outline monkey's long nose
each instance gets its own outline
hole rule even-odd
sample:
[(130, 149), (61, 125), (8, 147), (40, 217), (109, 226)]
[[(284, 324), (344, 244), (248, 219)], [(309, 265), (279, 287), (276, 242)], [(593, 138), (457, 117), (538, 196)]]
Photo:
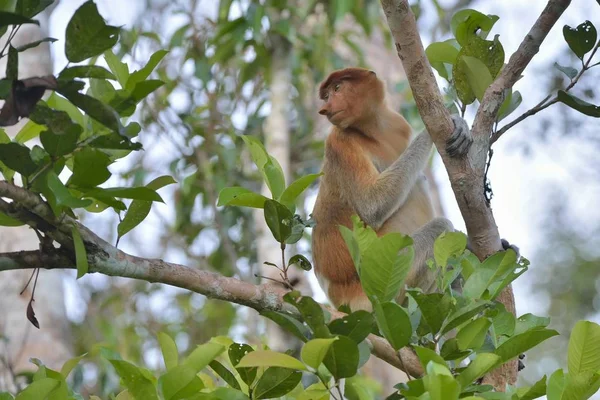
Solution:
[(319, 114), (322, 115), (326, 115), (328, 114), (328, 110), (326, 108), (322, 108), (319, 110)]

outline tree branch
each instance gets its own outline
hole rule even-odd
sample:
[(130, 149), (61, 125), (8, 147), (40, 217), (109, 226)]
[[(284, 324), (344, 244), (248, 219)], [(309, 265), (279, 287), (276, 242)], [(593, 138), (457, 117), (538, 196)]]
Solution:
[[(278, 285), (265, 284), (255, 285), (235, 278), (225, 277), (216, 273), (196, 269), (158, 259), (142, 258), (127, 254), (100, 238), (80, 223), (67, 216), (58, 221), (40, 197), (33, 193), (4, 181), (0, 181), (0, 210), (10, 216), (38, 229), (61, 244), (68, 244), (59, 249), (39, 251), (26, 251), (6, 253), (0, 253), (0, 271), (19, 269), (42, 268), (48, 269), (65, 268), (75, 268), (75, 257), (70, 234), (70, 226), (77, 225), (86, 247), (90, 273), (99, 273), (110, 276), (138, 279), (153, 283), (162, 283), (189, 290), (204, 295), (208, 298), (222, 300), (250, 307), (258, 311), (269, 310), (283, 312), (298, 316), (297, 310), (282, 299), (287, 292)], [(371, 334), (368, 338), (373, 355), (413, 376), (423, 375), (423, 370), (418, 359), (412, 350), (405, 348), (400, 350), (401, 360), (398, 354), (385, 339)], [(347, 315), (336, 310), (324, 307), (335, 320)], [(5, 201), (1, 197), (13, 198), (12, 204)], [(41, 215), (31, 212), (28, 208), (37, 210)]]
[[(446, 109), (418, 32), (415, 18), (407, 0), (380, 0), (384, 11), (418, 109), (423, 121), (443, 160), (475, 254), (482, 259), (502, 249), (498, 229), (491, 210), (484, 194), (485, 163), (490, 144), (490, 134), (499, 109), (503, 101), (507, 89), (512, 87), (539, 48), (546, 35), (569, 4), (571, 0), (551, 0), (499, 76), (486, 91), (476, 116), (472, 131), (474, 142), (465, 158), (450, 158), (445, 151), (445, 145), (454, 127)], [(493, 372), (490, 376), (491, 382), (497, 390), (504, 390), (506, 383), (515, 384), (517, 373), (516, 360)], [(512, 288), (508, 287), (500, 296), (498, 300), (511, 312), (515, 314), (514, 299)]]

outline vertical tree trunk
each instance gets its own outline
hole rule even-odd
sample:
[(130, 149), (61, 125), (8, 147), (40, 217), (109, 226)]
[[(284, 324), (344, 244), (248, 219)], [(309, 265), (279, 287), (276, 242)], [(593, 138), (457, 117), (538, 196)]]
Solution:
[[(41, 271), (35, 293), (34, 310), (42, 329), (37, 329), (27, 320), (26, 312), (33, 285), (32, 281), (27, 290), (20, 294), (30, 276), (32, 271), (4, 271), (0, 279), (0, 335), (5, 339), (0, 342), (0, 391), (14, 391), (19, 388), (14, 374), (37, 368), (28, 360), (33, 357), (38, 358), (52, 369), (59, 369), (66, 360), (72, 356), (70, 326), (67, 318), (62, 286), (62, 272), (58, 270), (54, 271)], [(52, 74), (52, 60), (48, 43), (44, 43), (39, 46), (19, 53), (19, 78)], [(0, 252), (37, 249), (39, 245), (37, 237), (29, 227), (20, 227), (12, 228), (0, 227)], [(40, 21), (40, 27), (32, 24), (22, 25), (12, 45), (22, 45), (46, 37), (50, 9), (35, 18)], [(4, 129), (12, 138), (27, 121), (21, 121), (18, 125)], [(0, 60), (0, 76), (5, 76), (6, 56)], [(0, 39), (0, 47), (6, 43), (7, 34)]]

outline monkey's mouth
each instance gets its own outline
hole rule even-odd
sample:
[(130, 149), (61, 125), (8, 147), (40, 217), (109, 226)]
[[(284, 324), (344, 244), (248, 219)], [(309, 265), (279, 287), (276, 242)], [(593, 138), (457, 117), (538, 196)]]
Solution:
[(338, 110), (340, 111), (337, 111), (328, 115), (328, 119), (330, 120), (336, 115), (344, 111), (342, 110)]

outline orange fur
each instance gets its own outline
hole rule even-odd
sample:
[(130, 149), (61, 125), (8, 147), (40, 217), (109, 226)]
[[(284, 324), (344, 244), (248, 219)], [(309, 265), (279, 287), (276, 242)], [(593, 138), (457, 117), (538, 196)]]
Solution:
[[(384, 84), (372, 71), (356, 68), (347, 68), (331, 74), (320, 86), (319, 96), (326, 101), (319, 113), (328, 117), (333, 126), (325, 144), (325, 158), (319, 192), (313, 213), (316, 223), (313, 233), (313, 255), (316, 274), (324, 290), (334, 305), (349, 304), (352, 309), (368, 309), (370, 305), (362, 290), (357, 273), (338, 226), (343, 225), (351, 228), (351, 215), (356, 213), (349, 199), (352, 191), (361, 191), (375, 183), (380, 173), (397, 159), (408, 146), (411, 136), (410, 126), (402, 116), (386, 106)], [(406, 201), (376, 232), (380, 235), (390, 232), (412, 233), (430, 221), (434, 216), (431, 201), (423, 182), (417, 182)]]

